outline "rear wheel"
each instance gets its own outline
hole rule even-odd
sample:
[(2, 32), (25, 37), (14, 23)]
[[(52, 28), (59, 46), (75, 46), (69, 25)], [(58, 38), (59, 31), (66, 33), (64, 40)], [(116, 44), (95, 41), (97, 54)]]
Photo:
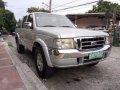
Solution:
[(98, 64), (100, 62), (96, 62), (94, 63), (86, 65), (88, 66), (94, 66)]
[(40, 77), (43, 78), (47, 78), (51, 77), (54, 73), (54, 69), (48, 66), (46, 61), (44, 53), (42, 49), (43, 48), (37, 47), (35, 51), (35, 59), (36, 63), (35, 61), (37, 71)]
[(17, 46), (17, 49), (18, 53), (23, 53), (24, 51), (24, 46), (19, 44), (19, 43), (18, 39), (16, 42)]

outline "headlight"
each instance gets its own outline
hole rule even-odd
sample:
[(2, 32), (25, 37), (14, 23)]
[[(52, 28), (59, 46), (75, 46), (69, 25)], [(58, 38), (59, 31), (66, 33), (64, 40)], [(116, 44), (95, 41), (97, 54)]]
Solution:
[(73, 49), (74, 47), (74, 43), (73, 39), (56, 39), (55, 41), (57, 48), (62, 49)]
[(110, 44), (110, 37), (108, 35), (106, 38), (106, 43), (104, 44)]

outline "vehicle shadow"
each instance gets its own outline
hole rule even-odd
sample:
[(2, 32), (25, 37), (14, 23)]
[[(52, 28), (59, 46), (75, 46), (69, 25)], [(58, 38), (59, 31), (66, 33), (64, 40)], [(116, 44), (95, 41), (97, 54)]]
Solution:
[[(40, 78), (40, 79), (48, 89), (57, 90), (80, 90), (76, 87), (79, 86), (80, 89), (83, 90), (88, 87), (84, 85), (91, 83), (89, 82), (92, 82), (89, 80), (94, 79), (101, 78), (102, 74), (102, 70), (99, 68), (99, 64), (96, 66), (90, 67), (86, 66), (82, 66), (69, 68), (65, 68), (57, 69), (57, 67), (55, 73), (51, 78), (47, 79), (42, 79), (38, 76), (35, 66), (34, 58), (33, 60), (32, 54), (29, 50), (25, 50), (25, 53), (24, 54), (20, 54), (19, 57), (23, 63), (26, 63), (30, 68), (36, 75), (36, 76)], [(82, 85), (77, 85), (80, 84)], [(75, 87), (77, 88), (72, 88)], [(86, 81), (88, 82), (85, 82)]]

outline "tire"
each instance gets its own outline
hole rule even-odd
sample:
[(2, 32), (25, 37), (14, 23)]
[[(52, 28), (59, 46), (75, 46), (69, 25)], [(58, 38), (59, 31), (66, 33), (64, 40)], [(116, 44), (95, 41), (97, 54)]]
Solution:
[(100, 62), (96, 62), (94, 63), (86, 65), (88, 66), (94, 66), (98, 64)]
[(19, 42), (20, 41), (16, 40), (17, 48), (18, 53), (24, 53), (24, 46), (19, 44)]
[(52, 76), (53, 76), (54, 72), (54, 69), (53, 68), (48, 66), (46, 61), (44, 53), (42, 47), (41, 49), (39, 45), (37, 48), (36, 46), (35, 55), (35, 61), (36, 69), (38, 73), (39, 76), (43, 79), (48, 78)]

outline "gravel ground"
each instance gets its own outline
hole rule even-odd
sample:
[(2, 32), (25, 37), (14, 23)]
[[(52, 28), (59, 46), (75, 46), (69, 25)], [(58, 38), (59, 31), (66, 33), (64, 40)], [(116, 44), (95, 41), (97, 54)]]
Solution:
[[(101, 62), (97, 65), (93, 67), (89, 67), (85, 66), (72, 68), (62, 69), (57, 69), (57, 70), (54, 76), (49, 79), (45, 80), (40, 79), (49, 90), (120, 90), (120, 53), (120, 47), (113, 47), (110, 56), (105, 61)], [(16, 50), (16, 45), (14, 39), (15, 38), (11, 36), (7, 36), (9, 37), (4, 38), (6, 42), (10, 42), (14, 45), (10, 47), (15, 54), (19, 57), (22, 62), (27, 64), (34, 72), (38, 77), (35, 67), (34, 62), (31, 56), (32, 56), (31, 52), (27, 50), (26, 50), (24, 54), (18, 54)]]

